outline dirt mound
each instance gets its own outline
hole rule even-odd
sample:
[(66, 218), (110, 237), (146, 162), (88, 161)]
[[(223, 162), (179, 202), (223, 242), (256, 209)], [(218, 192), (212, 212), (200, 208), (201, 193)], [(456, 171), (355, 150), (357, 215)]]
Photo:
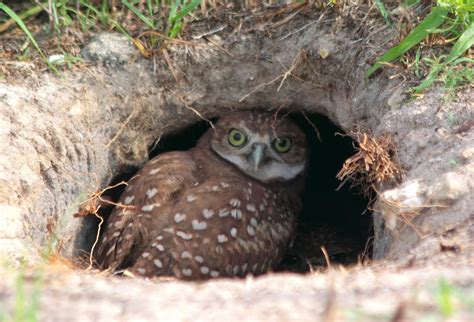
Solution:
[[(285, 320), (299, 316), (308, 320), (315, 316), (337, 319), (338, 314), (357, 314), (357, 307), (371, 307), (378, 312), (370, 294), (378, 294), (381, 311), (412, 317), (409, 290), (416, 282), (424, 299), (427, 287), (438, 279), (440, 271), (429, 265), (404, 272), (407, 277), (391, 285), (384, 296), (383, 283), (400, 275), (396, 270), (390, 271), (390, 265), (439, 260), (457, 288), (472, 287), (472, 277), (467, 273), (472, 266), (474, 159), (474, 104), (474, 95), (469, 87), (447, 102), (441, 91), (435, 89), (416, 99), (410, 99), (404, 94), (408, 86), (400, 81), (388, 79), (386, 71), (364, 82), (364, 74), (377, 54), (388, 46), (383, 40), (393, 36), (388, 28), (365, 35), (335, 21), (306, 16), (272, 28), (271, 37), (263, 37), (260, 31), (245, 34), (233, 33), (230, 26), (207, 37), (195, 39), (194, 44), (171, 44), (168, 48), (172, 61), (143, 59), (126, 37), (109, 33), (100, 34), (82, 49), (82, 55), (91, 66), (58, 77), (37, 70), (32, 76), (14, 83), (0, 82), (0, 148), (4, 152), (0, 159), (0, 252), (2, 257), (35, 261), (47, 249), (72, 259), (90, 250), (97, 230), (97, 222), (88, 218), (73, 218), (80, 205), (120, 176), (129, 173), (144, 163), (161, 138), (178, 133), (188, 126), (238, 109), (260, 109), (322, 115), (346, 133), (369, 133), (376, 141), (387, 136), (396, 148), (397, 180), (374, 182), (369, 186), (376, 199), (368, 205), (373, 215), (373, 259), (383, 259), (386, 273), (374, 273), (376, 268), (309, 276), (280, 275), (240, 281), (216, 281), (200, 285), (172, 282), (156, 285), (144, 282), (77, 274), (59, 278), (46, 274), (41, 320), (65, 319), (61, 314), (71, 314), (70, 303), (88, 319), (127, 318), (193, 318), (205, 310), (213, 318), (250, 316)], [(0, 294), (7, 304), (12, 302), (12, 284), (2, 281)], [(434, 301), (415, 309), (415, 316), (433, 308)], [(444, 261), (445, 256), (468, 263), (452, 267)], [(346, 297), (342, 306), (350, 313), (340, 313), (337, 302)], [(395, 303), (390, 299), (401, 294), (403, 299)], [(184, 299), (187, 310), (177, 309)], [(235, 308), (225, 305), (236, 301), (240, 304)], [(159, 301), (161, 310), (154, 310)]]

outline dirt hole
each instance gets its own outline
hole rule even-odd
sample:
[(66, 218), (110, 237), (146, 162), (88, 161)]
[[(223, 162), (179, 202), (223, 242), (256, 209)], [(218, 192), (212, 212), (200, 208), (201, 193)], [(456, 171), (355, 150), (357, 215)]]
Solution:
[[(310, 166), (305, 191), (303, 195), (303, 209), (298, 222), (298, 232), (292, 248), (288, 252), (277, 271), (307, 272), (326, 268), (328, 259), (333, 264), (349, 265), (370, 257), (370, 242), (373, 236), (372, 225), (372, 214), (367, 210), (369, 200), (359, 191), (350, 188), (347, 184), (341, 186), (341, 182), (335, 178), (347, 158), (354, 154), (354, 146), (355, 142), (327, 118), (316, 114), (304, 116), (300, 114), (290, 115), (307, 134), (310, 144)], [(195, 146), (196, 142), (209, 128), (209, 122), (202, 121), (194, 124), (177, 133), (162, 138), (155, 148), (150, 152), (150, 158), (165, 152), (179, 150), (187, 150)], [(89, 254), (96, 237), (99, 220), (93, 216), (84, 217), (83, 229), (78, 233), (83, 237), (76, 239), (80, 242), (76, 245), (77, 254)], [(119, 182), (126, 181), (133, 176), (138, 169), (131, 169), (126, 173), (120, 174), (113, 179), (110, 185), (114, 185)], [(111, 190), (107, 190), (103, 196), (116, 201), (120, 196), (124, 187), (120, 186)], [(113, 209), (109, 207), (100, 211), (100, 215), (107, 219)], [(322, 246), (327, 253), (326, 257), (322, 250)]]
[[(297, 234), (293, 247), (289, 250), (280, 267), (281, 271), (305, 272), (326, 268), (328, 259), (331, 264), (351, 265), (370, 258), (371, 242), (373, 238), (372, 221), (372, 213), (368, 210), (369, 198), (357, 189), (351, 189), (349, 184), (342, 185), (336, 177), (345, 160), (355, 153), (355, 141), (325, 116), (315, 114), (307, 115), (308, 119), (300, 115), (293, 115), (295, 120), (305, 132), (310, 142), (310, 160), (309, 173), (303, 198), (303, 210), (299, 217)], [(323, 252), (322, 246), (327, 253), (327, 259)], [(319, 135), (314, 131), (313, 125), (317, 129)]]

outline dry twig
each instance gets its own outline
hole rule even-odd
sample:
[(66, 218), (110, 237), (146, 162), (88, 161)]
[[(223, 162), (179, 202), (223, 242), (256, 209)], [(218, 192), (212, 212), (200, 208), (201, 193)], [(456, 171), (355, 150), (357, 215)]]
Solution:
[(280, 80), (281, 79), (280, 83), (277, 89), (277, 92), (279, 92), (284, 82), (292, 73), (296, 68), (303, 60), (305, 56), (305, 54), (304, 50), (300, 49), (298, 53), (294, 59), (290, 67), (282, 74), (273, 79), (268, 82), (259, 85), (252, 90), (252, 91), (245, 95), (240, 99), (239, 98), (239, 103), (262, 88), (270, 85)]

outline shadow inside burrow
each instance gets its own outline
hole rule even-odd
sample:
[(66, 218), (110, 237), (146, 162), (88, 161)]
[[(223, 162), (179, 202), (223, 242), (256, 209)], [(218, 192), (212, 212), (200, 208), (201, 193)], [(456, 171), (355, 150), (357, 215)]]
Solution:
[[(369, 201), (361, 192), (350, 188), (349, 184), (342, 185), (336, 177), (345, 160), (355, 153), (355, 142), (326, 117), (318, 114), (307, 114), (307, 118), (300, 114), (292, 114), (291, 117), (307, 135), (309, 144), (309, 168), (305, 190), (302, 196), (303, 208), (298, 220), (298, 228), (294, 243), (285, 256), (277, 271), (306, 272), (327, 267), (328, 263), (346, 265), (355, 264), (363, 258), (370, 258), (370, 241), (373, 237), (371, 212), (367, 210)], [(198, 139), (211, 127), (207, 121), (200, 121), (160, 140), (156, 147), (151, 150), (150, 159), (162, 153), (173, 151), (185, 151), (195, 146)], [(94, 216), (88, 216), (83, 219), (83, 227), (79, 233), (81, 242), (76, 245), (81, 254), (89, 254), (97, 236), (99, 220)], [(111, 181), (110, 186), (130, 179), (139, 169), (131, 168), (126, 172), (118, 175)], [(122, 185), (104, 192), (103, 197), (117, 201), (126, 186)], [(113, 209), (109, 207), (100, 209), (99, 213), (106, 221)]]
[(371, 245), (373, 238), (372, 214), (369, 209), (370, 197), (357, 188), (351, 188), (350, 183), (341, 184), (336, 176), (346, 160), (355, 153), (356, 142), (341, 129), (324, 116), (319, 114), (307, 114), (306, 118), (300, 114), (292, 115), (294, 120), (307, 135), (309, 144), (309, 168), (305, 190), (302, 196), (303, 208), (299, 216), (297, 233), (293, 245), (288, 251), (277, 271), (307, 272), (317, 269), (324, 269), (330, 264), (352, 265), (371, 258)]

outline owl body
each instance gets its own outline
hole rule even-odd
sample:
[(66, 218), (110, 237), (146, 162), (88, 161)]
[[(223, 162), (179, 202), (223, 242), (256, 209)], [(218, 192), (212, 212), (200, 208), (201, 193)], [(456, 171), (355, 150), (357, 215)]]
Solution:
[(294, 235), (297, 217), (301, 207), (300, 194), (304, 186), (304, 178), (306, 167), (306, 140), (304, 134), (289, 120), (275, 121), (272, 113), (238, 112), (223, 117), (200, 139), (196, 147), (187, 151), (164, 153), (151, 160), (132, 178), (120, 199), (120, 204), (112, 213), (100, 243), (96, 257), (100, 267), (114, 270), (127, 269), (137, 276), (173, 276), (184, 279), (204, 279), (229, 276), (244, 276), (249, 273), (261, 274), (278, 265)]

